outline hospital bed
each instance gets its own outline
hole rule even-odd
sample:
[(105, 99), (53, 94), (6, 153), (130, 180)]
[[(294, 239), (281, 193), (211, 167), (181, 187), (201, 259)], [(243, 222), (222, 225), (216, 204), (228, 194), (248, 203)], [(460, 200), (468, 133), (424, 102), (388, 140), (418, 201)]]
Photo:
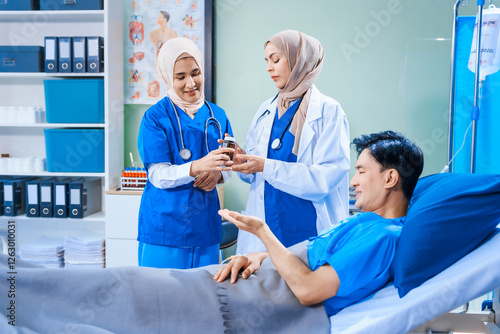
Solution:
[[(364, 300), (344, 309), (330, 318), (330, 328), (326, 330), (336, 334), (355, 334), (440, 333), (462, 332), (473, 333), (500, 333), (499, 318), (493, 311), (476, 314), (447, 313), (459, 306), (496, 289), (494, 304), (495, 310), (500, 310), (498, 303), (500, 284), (500, 229), (497, 229), (490, 237), (477, 248), (447, 269), (428, 280), (400, 299), (397, 290), (391, 283)], [(90, 287), (90, 282), (98, 287), (100, 283), (110, 287), (116, 300), (106, 295), (104, 307), (100, 304), (96, 306), (99, 312), (92, 314), (92, 320), (99, 314), (109, 322), (109, 314), (117, 315), (116, 311), (107, 310), (112, 301), (124, 307), (130, 305), (137, 314), (124, 312), (130, 324), (140, 326), (146, 332), (151, 332), (140, 319), (159, 320), (148, 315), (158, 306), (151, 306), (151, 299), (155, 296), (160, 300), (169, 300), (159, 294), (165, 294), (165, 280), (172, 276), (153, 268), (126, 267), (103, 270), (85, 270), (80, 272), (61, 269), (50, 269), (42, 275), (49, 281), (61, 280), (70, 291), (86, 289), (91, 292), (102, 294), (102, 290)], [(237, 299), (242, 303), (241, 308), (245, 314), (251, 305), (246, 299), (238, 295)], [(7, 333), (7, 329), (16, 334), (16, 329), (6, 325), (5, 318), (0, 324), (0, 332)], [(289, 328), (298, 328), (292, 325), (286, 329), (274, 331), (272, 333), (297, 333)], [(208, 285), (200, 290), (210, 292), (211, 279), (201, 278)], [(60, 301), (71, 303), (71, 298), (64, 298), (51, 305), (53, 309)], [(75, 300), (71, 307), (81, 306), (82, 301)], [(186, 285), (184, 289), (188, 291), (195, 290)], [(203, 310), (210, 309), (209, 305), (203, 305)], [(209, 323), (219, 322), (215, 317)], [(184, 275), (184, 271), (178, 271), (177, 275)], [(84, 291), (85, 297), (93, 295)], [(100, 329), (92, 327), (87, 332)], [(66, 275), (64, 279), (57, 278), (60, 275)], [(116, 322), (126, 321), (118, 317)], [(197, 300), (193, 295), (187, 299)], [(159, 308), (158, 313), (167, 314)], [(260, 331), (246, 331), (251, 334)], [(255, 279), (255, 284), (260, 285), (259, 281)], [(200, 270), (198, 275), (205, 275)], [(162, 319), (161, 326), (166, 326)], [(24, 272), (19, 278), (28, 274)], [(44, 322), (53, 321), (46, 318)], [(167, 332), (171, 327), (166, 325)], [(41, 275), (34, 271), (33, 275)], [(133, 296), (134, 303), (129, 300)], [(145, 314), (141, 309), (148, 310)]]
[(480, 246), (450, 267), (411, 291), (400, 299), (396, 289), (391, 283), (370, 297), (343, 310), (330, 318), (331, 326), (331, 333), (341, 334), (360, 333), (366, 334), (375, 333), (427, 333), (489, 333), (496, 334), (500, 333), (499, 325), (500, 315), (496, 315), (494, 310), (477, 313), (454, 313), (448, 312), (472, 300), (495, 290), (493, 304), (493, 308), (500, 313), (499, 299), (500, 295), (500, 228)]

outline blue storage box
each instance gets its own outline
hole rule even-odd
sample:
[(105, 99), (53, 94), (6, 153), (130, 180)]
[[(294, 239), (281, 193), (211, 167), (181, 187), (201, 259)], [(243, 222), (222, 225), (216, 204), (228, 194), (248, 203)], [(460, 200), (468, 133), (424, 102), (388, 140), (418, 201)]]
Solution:
[(0, 72), (44, 72), (44, 48), (41, 46), (0, 46)]
[(103, 10), (103, 0), (40, 0), (40, 9), (43, 10)]
[(46, 109), (46, 118), (48, 123), (104, 123), (104, 79), (65, 79), (63, 80), (44, 80), (45, 99)]
[(0, 0), (0, 11), (3, 10), (36, 10), (40, 9), (40, 1), (38, 0)]
[(86, 172), (91, 173), (96, 172), (104, 172), (104, 145), (105, 141), (103, 129), (45, 129), (46, 163), (48, 172)]

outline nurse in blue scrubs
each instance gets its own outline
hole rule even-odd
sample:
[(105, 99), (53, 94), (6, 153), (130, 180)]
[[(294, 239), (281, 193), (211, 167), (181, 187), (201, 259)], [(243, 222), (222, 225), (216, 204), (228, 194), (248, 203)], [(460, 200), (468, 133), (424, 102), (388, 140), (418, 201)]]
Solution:
[(141, 122), (138, 140), (138, 147), (141, 158), (148, 172), (148, 181), (142, 196), (139, 214), (138, 235), (139, 246), (138, 253), (140, 266), (184, 269), (219, 263), (219, 246), (222, 234), (220, 217), (217, 213), (220, 207), (215, 185), (223, 182), (230, 176), (231, 162), (227, 154), (235, 150), (228, 148), (219, 148), (218, 140), (226, 133), (232, 134), (231, 126), (224, 110), (204, 99), (204, 73), (203, 62), (200, 50), (191, 40), (184, 38), (173, 38), (164, 43), (158, 55), (158, 69), (167, 86), (168, 95), (146, 111)]
[[(266, 69), (278, 90), (278, 94), (264, 102), (256, 113), (248, 131), (245, 150), (237, 148), (234, 169), (243, 181), (251, 184), (245, 214), (263, 219), (282, 243), (287, 247), (313, 236), (346, 218), (348, 211), (348, 171), (350, 167), (349, 129), (346, 115), (337, 101), (320, 93), (314, 84), (323, 66), (324, 52), (318, 40), (301, 32), (289, 30), (274, 34), (264, 45)], [(253, 234), (240, 230), (238, 236), (237, 253), (244, 254), (265, 249), (263, 243)]]

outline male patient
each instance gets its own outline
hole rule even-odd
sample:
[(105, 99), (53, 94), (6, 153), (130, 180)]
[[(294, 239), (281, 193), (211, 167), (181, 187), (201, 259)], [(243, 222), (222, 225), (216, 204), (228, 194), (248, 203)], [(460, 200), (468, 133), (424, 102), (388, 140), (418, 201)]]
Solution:
[(356, 205), (364, 213), (344, 219), (338, 227), (323, 231), (319, 236), (311, 238), (308, 247), (309, 267), (284, 247), (262, 220), (226, 210), (220, 210), (221, 216), (236, 224), (239, 228), (254, 234), (261, 239), (268, 251), (235, 257), (215, 274), (214, 279), (221, 282), (230, 276), (231, 282), (235, 282), (240, 272), (242, 278), (247, 278), (260, 267), (262, 260), (269, 256), (281, 276), (302, 305), (312, 305), (323, 301), (328, 315), (334, 315), (343, 308), (361, 300), (382, 287), (390, 280), (390, 268), (397, 242), (412, 194), (423, 168), (423, 154), (419, 147), (398, 133), (388, 131), (357, 138), (353, 142), (359, 155), (356, 165), (356, 173), (350, 182), (356, 192)]
[[(128, 267), (84, 270), (41, 268), (27, 262), (16, 260), (14, 265), (9, 266), (10, 258), (0, 254), (0, 291), (10, 298), (0, 298), (0, 333), (34, 332), (39, 333), (293, 333), (301, 332), (324, 333), (330, 332), (329, 316), (369, 295), (386, 284), (390, 278), (389, 270), (408, 203), (423, 167), (423, 154), (417, 146), (397, 133), (388, 131), (363, 137), (353, 140), (359, 155), (356, 167), (357, 171), (351, 182), (357, 193), (356, 205), (362, 209), (363, 213), (344, 220), (338, 227), (327, 230), (310, 241), (306, 248), (305, 242), (287, 249), (278, 241), (263, 221), (224, 210), (219, 213), (240, 228), (259, 236), (269, 252), (237, 256), (220, 269), (219, 265), (186, 270)], [(244, 279), (233, 285), (240, 273)], [(272, 261), (262, 261), (268, 255)]]

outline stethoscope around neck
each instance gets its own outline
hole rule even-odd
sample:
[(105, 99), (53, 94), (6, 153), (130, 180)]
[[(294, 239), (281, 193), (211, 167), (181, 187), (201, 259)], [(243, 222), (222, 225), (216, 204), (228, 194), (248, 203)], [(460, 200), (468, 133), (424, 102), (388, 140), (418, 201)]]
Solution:
[[(172, 106), (175, 113), (179, 128), (182, 149), (179, 152), (180, 157), (185, 161), (191, 160), (192, 153), (185, 145), (182, 128), (179, 115), (175, 105), (169, 97)], [(222, 131), (221, 126), (218, 120), (214, 116), (213, 111), (210, 105), (209, 105), (205, 99), (205, 104), (208, 108), (210, 112), (210, 116), (205, 122), (204, 129), (206, 148), (208, 154), (210, 152), (208, 142), (208, 130), (207, 132), (208, 126), (212, 123), (218, 128), (220, 136), (219, 138), (222, 139)]]
[(284, 135), (290, 126), (294, 118), (294, 117), (300, 106), (300, 103), (302, 103), (303, 97), (301, 97), (301, 99), (298, 103), (297, 107), (294, 112), (287, 125), (279, 137), (274, 139), (271, 144), (271, 148), (275, 150), (279, 150), (281, 148), (282, 144), (282, 140)]

